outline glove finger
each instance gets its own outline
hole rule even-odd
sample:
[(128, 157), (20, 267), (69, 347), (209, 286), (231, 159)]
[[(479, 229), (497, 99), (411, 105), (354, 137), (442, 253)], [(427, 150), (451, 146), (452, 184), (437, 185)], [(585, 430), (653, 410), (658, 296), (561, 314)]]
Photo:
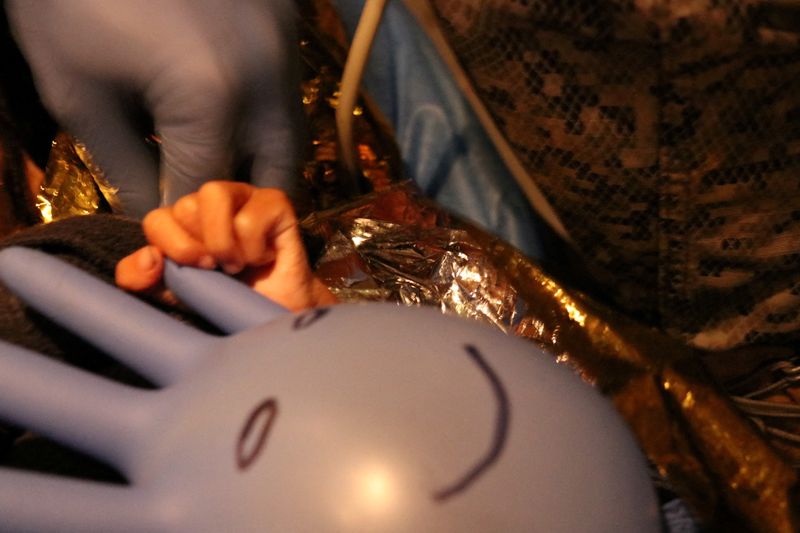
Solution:
[(299, 167), (302, 146), (306, 136), (304, 117), (301, 106), (300, 91), (300, 60), (296, 34), (291, 30), (294, 13), (288, 6), (273, 13), (274, 17), (261, 20), (263, 28), (259, 34), (263, 40), (259, 47), (267, 53), (260, 59), (270, 68), (252, 69), (259, 74), (247, 86), (245, 122), (241, 143), (243, 150), (252, 160), (251, 183), (256, 186), (278, 188), (287, 193), (293, 200), (297, 200), (300, 192)]
[(158, 166), (152, 149), (148, 148), (145, 136), (135, 125), (124, 111), (121, 102), (108, 91), (100, 90), (84, 90), (85, 98), (80, 106), (75, 106), (63, 113), (63, 122), (86, 146), (112, 186), (118, 188), (118, 196), (124, 213), (141, 218), (149, 211), (158, 207), (159, 194), (158, 185)]
[(301, 152), (305, 135), (304, 122), (298, 106), (295, 106), (296, 98), (283, 98), (282, 103), (274, 102), (262, 102), (251, 115), (249, 129), (253, 132), (248, 139), (248, 152), (253, 161), (250, 178), (251, 183), (255, 186), (282, 189), (301, 212), (300, 206), (304, 204), (306, 191), (300, 178)]
[(144, 135), (138, 131), (133, 122), (125, 111), (122, 103), (112, 91), (81, 80), (73, 80), (65, 84), (69, 88), (62, 99), (51, 100), (51, 108), (60, 123), (87, 146), (95, 162), (102, 170), (111, 185), (118, 189), (118, 196), (124, 213), (140, 218), (158, 205), (159, 198), (157, 165), (155, 157), (147, 146)]
[(189, 60), (159, 77), (145, 93), (154, 117), (156, 130), (161, 140), (161, 167), (160, 171), (162, 192), (161, 200), (164, 205), (172, 204), (181, 197), (196, 191), (206, 181), (230, 178), (232, 162), (232, 124), (235, 117), (235, 88), (227, 81), (222, 66), (214, 64), (214, 58), (209, 54), (202, 54), (197, 61)]
[(240, 272), (245, 265), (244, 255), (234, 230), (234, 219), (241, 206), (247, 202), (254, 189), (248, 184), (216, 181), (203, 185), (197, 194), (201, 219), (203, 243), (209, 252), (228, 274), (234, 274)]

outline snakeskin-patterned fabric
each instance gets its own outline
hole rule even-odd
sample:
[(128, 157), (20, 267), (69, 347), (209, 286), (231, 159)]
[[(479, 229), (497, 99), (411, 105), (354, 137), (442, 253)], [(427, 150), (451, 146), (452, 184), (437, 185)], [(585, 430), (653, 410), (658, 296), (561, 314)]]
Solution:
[(555, 207), (593, 278), (618, 308), (703, 348), (718, 350), (754, 343), (794, 342), (800, 335), (800, 3), (717, 0), (432, 0), (450, 43), (486, 105), (530, 175)]

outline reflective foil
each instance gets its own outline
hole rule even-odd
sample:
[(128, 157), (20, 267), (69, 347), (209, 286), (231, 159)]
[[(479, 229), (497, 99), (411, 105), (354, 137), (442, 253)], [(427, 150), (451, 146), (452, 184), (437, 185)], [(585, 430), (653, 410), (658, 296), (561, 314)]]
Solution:
[(446, 312), (483, 321), (508, 332), (530, 339), (607, 394), (631, 427), (659, 475), (691, 506), (703, 523), (720, 527), (739, 527), (743, 519), (753, 531), (796, 531), (798, 525), (792, 493), (797, 479), (793, 470), (735, 409), (722, 392), (708, 379), (695, 353), (682, 344), (636, 324), (569, 290), (510, 246), (445, 213), (418, 194), (411, 184), (401, 183), (340, 208), (308, 217), (302, 224), (308, 232), (322, 237), (326, 246), (316, 265), (316, 272), (343, 301), (389, 300), (408, 305), (434, 305)]
[[(355, 131), (362, 173), (350, 177), (339, 162), (334, 119), (345, 34), (327, 0), (303, 0), (302, 47), (306, 70), (301, 92), (311, 134), (303, 175), (312, 199), (301, 224), (309, 242), (317, 273), (343, 301), (386, 300), (405, 305), (433, 305), (446, 312), (488, 323), (504, 331), (529, 339), (610, 397), (635, 434), (656, 472), (694, 511), (704, 524), (714, 529), (787, 532), (798, 530), (795, 472), (739, 412), (706, 374), (699, 355), (680, 343), (613, 312), (559, 282), (511, 246), (454, 217), (418, 194), (412, 183), (403, 180), (397, 151), (384, 123), (365, 98), (357, 111)], [(102, 208), (103, 200), (92, 195), (104, 189), (108, 205), (114, 205), (113, 192), (99, 186), (98, 174), (80, 153), (56, 142), (44, 190), (43, 210), (53, 213), (78, 213)]]
[[(325, 245), (314, 267), (317, 273), (343, 301), (390, 300), (405, 305), (434, 305), (447, 312), (486, 322), (502, 330), (530, 339), (607, 394), (630, 426), (660, 477), (688, 504), (707, 527), (726, 530), (795, 531), (800, 528), (795, 497), (796, 473), (731, 404), (726, 394), (714, 384), (700, 363), (700, 355), (681, 343), (634, 322), (569, 289), (509, 245), (454, 217), (418, 194), (412, 184), (396, 180), (399, 172), (390, 172), (395, 162), (388, 157), (383, 167), (372, 158), (364, 176), (372, 192), (360, 198), (314, 213), (303, 221), (304, 230)], [(360, 143), (378, 154), (387, 153), (386, 148), (372, 144), (379, 136), (373, 134), (366, 140)], [(330, 133), (316, 136), (335, 139), (332, 124)], [(324, 93), (316, 93), (316, 100), (325, 99)]]
[(80, 141), (65, 133), (60, 133), (53, 142), (45, 171), (45, 177), (36, 198), (36, 207), (44, 223), (72, 216), (90, 214), (112, 209), (119, 212), (119, 204), (115, 188), (111, 186), (102, 170), (96, 165), (87, 149)]

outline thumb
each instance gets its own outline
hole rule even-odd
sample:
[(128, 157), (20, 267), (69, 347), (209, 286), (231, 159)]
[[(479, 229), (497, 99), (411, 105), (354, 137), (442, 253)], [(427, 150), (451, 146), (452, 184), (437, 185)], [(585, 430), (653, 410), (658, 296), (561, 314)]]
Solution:
[(142, 292), (153, 288), (161, 282), (164, 266), (164, 259), (160, 251), (155, 246), (145, 246), (125, 257), (118, 262), (115, 271), (115, 281), (120, 288), (134, 292)]

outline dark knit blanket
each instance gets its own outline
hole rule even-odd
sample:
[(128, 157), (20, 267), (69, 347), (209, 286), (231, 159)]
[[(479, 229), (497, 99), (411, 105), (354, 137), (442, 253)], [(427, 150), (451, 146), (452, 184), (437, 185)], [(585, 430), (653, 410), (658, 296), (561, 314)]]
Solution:
[[(136, 221), (111, 215), (92, 215), (71, 218), (45, 225), (34, 226), (0, 240), (0, 248), (17, 245), (41, 250), (58, 257), (112, 284), (116, 262), (145, 243), (140, 224)], [(131, 384), (147, 386), (145, 381), (80, 339), (26, 306), (0, 283), (0, 339), (58, 359), (81, 368)], [(0, 464), (90, 478), (121, 481), (120, 477), (105, 466), (60, 447), (46, 439), (29, 434), (21, 438), (22, 429), (0, 424)], [(76, 308), (80, 308), (80, 302), (75, 302)]]
[[(130, 219), (109, 215), (91, 215), (71, 218), (45, 225), (38, 225), (14, 234), (0, 241), (0, 248), (16, 245), (37, 249), (61, 258), (108, 282), (113, 284), (114, 269), (118, 260), (145, 244), (144, 237), (139, 223)], [(100, 363), (96, 351), (26, 306), (0, 283), (0, 339), (61, 359), (67, 360), (79, 366), (97, 370)], [(77, 308), (81, 302), (75, 302)]]

